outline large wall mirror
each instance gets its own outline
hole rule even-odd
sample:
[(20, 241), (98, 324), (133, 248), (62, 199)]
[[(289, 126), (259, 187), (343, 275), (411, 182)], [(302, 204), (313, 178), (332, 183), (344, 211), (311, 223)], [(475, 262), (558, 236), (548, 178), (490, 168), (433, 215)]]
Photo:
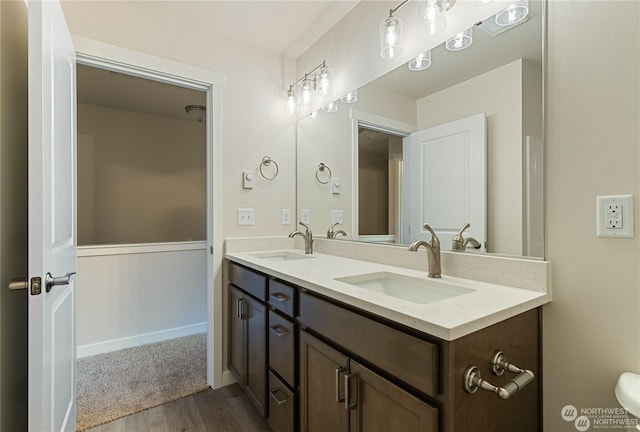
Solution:
[(308, 221), (315, 233), (326, 233), (338, 221), (332, 232), (342, 231), (335, 238), (388, 244), (405, 245), (416, 239), (429, 239), (429, 234), (421, 228), (426, 221), (437, 232), (444, 250), (451, 250), (453, 237), (469, 222), (463, 237), (477, 240), (466, 245), (469, 252), (536, 257), (544, 256), (543, 100), (544, 52), (544, 2), (531, 0), (526, 21), (507, 27), (497, 26), (492, 16), (474, 26), (472, 46), (460, 51), (447, 51), (443, 45), (431, 49), (431, 66), (422, 71), (412, 71), (404, 65), (358, 89), (358, 101), (353, 103), (339, 103), (336, 112), (321, 110), (300, 120), (297, 126), (297, 194), (298, 220)]

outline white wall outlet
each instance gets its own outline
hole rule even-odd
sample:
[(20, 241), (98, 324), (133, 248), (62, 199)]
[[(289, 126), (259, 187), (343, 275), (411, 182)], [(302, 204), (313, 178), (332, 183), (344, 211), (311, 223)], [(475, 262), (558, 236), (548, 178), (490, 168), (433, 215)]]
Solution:
[(253, 188), (255, 184), (255, 176), (253, 172), (251, 171), (244, 171), (242, 172), (243, 184), (243, 188), (246, 189), (253, 189)]
[(343, 210), (332, 210), (331, 213), (331, 224), (336, 224), (334, 223), (343, 224)]
[(250, 208), (237, 208), (237, 225), (241, 226), (254, 225), (254, 209)]
[(281, 212), (281, 224), (284, 225), (290, 225), (291, 223), (291, 210), (289, 209), (282, 209)]
[(300, 222), (307, 224), (310, 224), (310, 210), (308, 209), (301, 209), (300, 212)]
[(340, 194), (342, 185), (340, 180), (337, 178), (333, 178), (335, 179), (332, 179), (331, 187), (333, 195), (334, 194)]
[(614, 196), (597, 196), (597, 237), (633, 238), (633, 195), (616, 195)]

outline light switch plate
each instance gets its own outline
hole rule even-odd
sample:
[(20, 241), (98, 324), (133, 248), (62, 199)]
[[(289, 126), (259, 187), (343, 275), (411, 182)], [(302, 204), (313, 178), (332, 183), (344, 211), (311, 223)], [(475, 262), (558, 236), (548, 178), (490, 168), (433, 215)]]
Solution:
[(310, 210), (308, 209), (301, 209), (300, 212), (300, 220), (302, 223), (309, 224), (310, 222)]
[(250, 208), (237, 208), (237, 225), (242, 226), (254, 225), (254, 209)]
[(633, 238), (633, 195), (614, 195), (612, 196), (598, 196), (596, 200), (597, 204), (597, 237)]
[(253, 172), (251, 171), (244, 171), (242, 172), (243, 182), (243, 188), (246, 189), (253, 189), (253, 188), (255, 184), (255, 176)]
[(343, 214), (344, 214), (343, 210), (332, 210), (331, 213), (331, 223), (333, 224), (337, 223), (339, 224), (343, 224)]
[(342, 185), (340, 179), (336, 178), (333, 178), (331, 183), (332, 193), (333, 194), (340, 194), (341, 192)]

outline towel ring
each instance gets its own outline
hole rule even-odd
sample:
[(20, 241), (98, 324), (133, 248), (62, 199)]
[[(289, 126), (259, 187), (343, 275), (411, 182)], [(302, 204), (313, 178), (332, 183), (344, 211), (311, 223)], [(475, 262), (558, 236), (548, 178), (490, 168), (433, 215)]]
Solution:
[[(317, 182), (321, 184), (328, 184), (330, 181), (332, 177), (332, 173), (329, 167), (323, 163), (321, 162), (318, 167), (315, 173), (315, 177)], [(326, 169), (328, 172), (328, 177), (326, 181), (322, 181), (319, 176)]]
[[(259, 166), (259, 172), (262, 177), (266, 180), (269, 181), (274, 180), (277, 176), (279, 172), (279, 168), (277, 163), (272, 159), (268, 156), (264, 156)], [(268, 167), (272, 164), (273, 164), (275, 168), (275, 170), (272, 176), (269, 176), (264, 173), (263, 170), (264, 167)]]

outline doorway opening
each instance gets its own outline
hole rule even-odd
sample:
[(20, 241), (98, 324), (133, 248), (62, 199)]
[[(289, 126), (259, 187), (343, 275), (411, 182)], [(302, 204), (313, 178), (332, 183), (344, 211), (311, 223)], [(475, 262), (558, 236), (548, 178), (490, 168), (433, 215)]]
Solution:
[[(207, 384), (206, 335), (208, 328), (208, 220), (208, 137), (206, 120), (207, 94), (205, 90), (132, 75), (79, 62), (77, 66), (77, 153), (78, 275), (76, 313), (76, 335), (79, 359), (180, 338), (186, 341), (193, 341), (192, 335), (203, 334), (195, 343), (202, 352), (196, 365), (181, 364), (177, 367), (196, 369), (201, 376), (197, 381), (199, 386)], [(195, 106), (201, 115), (194, 115)]]

